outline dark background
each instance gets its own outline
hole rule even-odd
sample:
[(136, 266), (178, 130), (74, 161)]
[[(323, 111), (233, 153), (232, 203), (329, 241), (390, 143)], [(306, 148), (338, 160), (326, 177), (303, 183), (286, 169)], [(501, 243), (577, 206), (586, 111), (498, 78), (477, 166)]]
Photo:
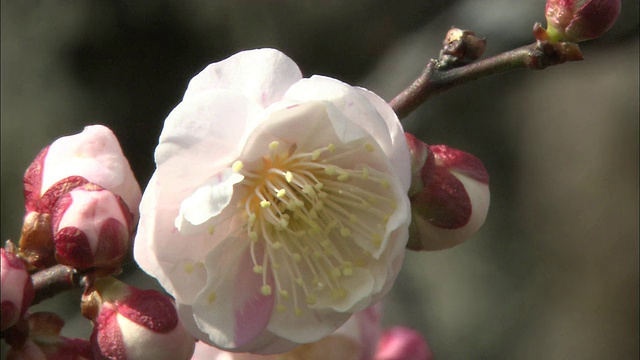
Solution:
[[(486, 224), (476, 237), (455, 249), (431, 253), (409, 253), (398, 281), (386, 304), (385, 325), (400, 324), (417, 328), (427, 337), (438, 359), (638, 359), (638, 1), (623, 1), (621, 19), (604, 38), (581, 44), (586, 60), (541, 71), (517, 71), (486, 78), (452, 90), (429, 101), (405, 120), (405, 128), (430, 144), (445, 144), (473, 153), (483, 160), (491, 176), (492, 203)], [(152, 154), (165, 117), (180, 100), (189, 79), (208, 64), (245, 49), (274, 46), (297, 62), (305, 75), (323, 74), (369, 88), (389, 101), (418, 75), (428, 58), (437, 56), (443, 36), (452, 24), (488, 38), (487, 56), (532, 42), (531, 29), (534, 22), (543, 21), (544, 0), (300, 1), (251, 0), (223, 1), (186, 0), (110, 1), (1, 1), (1, 56), (1, 237), (18, 240), (23, 212), (21, 180), (23, 172), (39, 150), (61, 136), (80, 132), (85, 125), (99, 123), (113, 128), (143, 188), (154, 168)], [(78, 292), (72, 292), (37, 306), (66, 315), (66, 336), (87, 337), (91, 325), (78, 315)], [(141, 287), (158, 286), (129, 263), (122, 277)]]

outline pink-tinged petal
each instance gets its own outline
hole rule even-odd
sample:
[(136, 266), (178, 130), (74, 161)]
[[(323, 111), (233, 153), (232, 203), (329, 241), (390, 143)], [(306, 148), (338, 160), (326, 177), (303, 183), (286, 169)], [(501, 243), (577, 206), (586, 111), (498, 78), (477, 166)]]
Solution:
[(214, 89), (227, 90), (241, 95), (264, 108), (275, 102), (280, 100), (285, 91), (294, 83), (302, 78), (302, 74), (295, 63), (289, 57), (277, 50), (265, 48), (240, 52), (226, 59), (208, 66), (191, 80), (184, 96), (187, 99), (202, 92)]
[(126, 359), (155, 360), (188, 360), (192, 356), (195, 344), (195, 339), (181, 326), (177, 326), (169, 332), (163, 333), (154, 332), (118, 314), (116, 321), (123, 334), (123, 343), (126, 354)]
[(62, 264), (73, 266), (82, 269), (92, 267), (94, 263), (94, 256), (89, 239), (82, 231), (74, 227), (66, 227), (59, 229), (54, 238), (56, 246), (56, 259)]
[[(90, 183), (87, 179), (81, 176), (69, 176), (57, 182), (51, 186), (49, 188), (41, 197), (36, 206), (37, 211), (50, 214), (54, 212), (53, 208), (56, 206), (60, 207), (60, 200), (67, 194), (77, 188)], [(70, 206), (70, 201), (65, 200), (66, 201)]]
[(413, 216), (410, 238), (408, 248), (415, 250), (437, 250), (452, 247), (464, 241), (476, 232), (485, 221), (489, 204), (489, 176), (481, 161), (471, 154), (442, 145), (429, 146), (421, 142), (410, 134), (406, 134), (410, 144), (416, 150), (412, 152), (414, 157), (419, 156), (422, 150), (428, 153), (424, 161), (414, 158), (414, 173), (420, 173), (419, 177), (415, 175), (413, 181), (418, 183), (412, 185), (413, 191), (411, 197), (412, 212)]
[(14, 254), (0, 247), (1, 267), (1, 298), (0, 296), (2, 314), (1, 321), (0, 330), (3, 331), (12, 326), (25, 314), (35, 295), (32, 281), (30, 276), (23, 261)]
[(24, 187), (25, 206), (27, 213), (33, 211), (37, 211), (37, 204), (42, 193), (42, 173), (44, 165), (44, 161), (49, 149), (49, 145), (40, 152), (32, 162), (26, 171), (23, 179)]
[(86, 127), (82, 133), (60, 138), (50, 146), (44, 161), (41, 194), (45, 193), (53, 184), (69, 176), (82, 176), (90, 182), (97, 184), (109, 190), (122, 197), (137, 219), (137, 209), (141, 196), (140, 188), (113, 132), (104, 126), (97, 125)]
[(547, 35), (554, 41), (580, 42), (599, 37), (611, 28), (620, 14), (621, 4), (621, 0), (547, 0), (545, 11), (545, 16), (548, 24)]
[(566, 32), (570, 37), (578, 39), (593, 39), (599, 37), (613, 26), (620, 13), (621, 7), (621, 0), (592, 0), (584, 3), (576, 13), (574, 18), (567, 27)]
[(93, 317), (94, 329), (92, 340), (94, 351), (99, 358), (114, 359), (166, 360), (190, 359), (195, 345), (195, 338), (187, 332), (178, 319), (177, 311), (171, 299), (166, 295), (154, 290), (140, 290), (112, 278), (101, 278), (94, 283), (94, 287), (83, 295), (83, 315)]
[(482, 183), (487, 184), (489, 183), (489, 176), (481, 160), (474, 156), (466, 152), (443, 145), (433, 145), (429, 147), (435, 158), (435, 165), (460, 174)]
[(472, 208), (471, 201), (464, 186), (461, 181), (446, 169), (436, 166), (428, 171), (428, 180), (422, 192), (412, 197), (413, 206), (413, 210), (420, 213), (422, 217), (426, 219), (435, 226), (446, 229), (456, 229), (461, 227), (468, 223), (472, 213)]
[(137, 324), (155, 332), (162, 333), (166, 333), (172, 331), (178, 324), (178, 316), (172, 301), (166, 296), (154, 290), (139, 290), (135, 289), (126, 297), (125, 301), (115, 301), (118, 307), (118, 311), (121, 315)]
[[(199, 162), (206, 167), (208, 163), (215, 163), (217, 158), (224, 158), (234, 155), (238, 150), (238, 140), (244, 137), (255, 125), (259, 120), (258, 116), (260, 108), (242, 96), (224, 90), (214, 89), (200, 92), (183, 100), (168, 116), (165, 122), (155, 154), (155, 160), (158, 166), (163, 165), (170, 158), (175, 156), (182, 157), (182, 161), (189, 159), (188, 164)], [(207, 168), (197, 168), (201, 172), (206, 172)], [(192, 181), (191, 177), (184, 176), (185, 180)]]
[(263, 295), (261, 289), (264, 285), (273, 287), (272, 279), (268, 276), (265, 284), (261, 275), (254, 273), (253, 266), (249, 252), (249, 240), (245, 238), (229, 237), (210, 253), (205, 262), (208, 277), (206, 286), (196, 299), (193, 305), (196, 322), (201, 330), (208, 333), (212, 344), (225, 349), (234, 349), (251, 347), (251, 343), (265, 330), (274, 305), (274, 294)]
[[(144, 194), (140, 207), (142, 216), (138, 226), (134, 243), (134, 257), (139, 265), (143, 270), (157, 279), (165, 290), (172, 294), (179, 303), (191, 304), (207, 282), (202, 258), (216, 243), (207, 232), (203, 235), (183, 237), (173, 224), (178, 213), (178, 204), (171, 208), (170, 193), (160, 203), (157, 188), (157, 172), (151, 179)], [(186, 242), (189, 246), (185, 247)]]
[(198, 341), (195, 346), (194, 354), (190, 360), (213, 360), (224, 359), (225, 356), (229, 359), (226, 355), (224, 351), (209, 345), (203, 342)]
[(129, 249), (133, 230), (133, 217), (124, 201), (118, 196), (93, 184), (76, 188), (60, 197), (51, 210), (52, 214), (52, 224), (56, 246), (56, 257), (61, 263), (79, 268), (96, 267), (118, 269)]
[(175, 222), (175, 226), (181, 233), (192, 234), (201, 233), (208, 230), (206, 226), (215, 226), (215, 224), (207, 224), (208, 221), (222, 212), (229, 204), (233, 195), (233, 186), (244, 179), (243, 176), (235, 172), (231, 168), (227, 168), (209, 181), (184, 200), (180, 205), (180, 210)]
[[(406, 145), (406, 140), (402, 126), (394, 111), (387, 102), (374, 93), (364, 88), (357, 88), (364, 96), (377, 110), (384, 120), (387, 126), (387, 132), (390, 137), (391, 145), (381, 144), (381, 146), (387, 155), (391, 164), (395, 169), (395, 171), (404, 187), (408, 191), (411, 182), (410, 173), (411, 168), (407, 164), (406, 160), (409, 156), (409, 149)], [(371, 134), (377, 138), (387, 139), (382, 137), (377, 134)]]
[(116, 319), (118, 315), (114, 305), (110, 304), (103, 304), (99, 316), (94, 323), (94, 328), (91, 337), (91, 342), (93, 347), (94, 355), (100, 359), (127, 359), (127, 356), (121, 329)]
[(421, 240), (421, 250), (438, 250), (450, 248), (463, 242), (468, 239), (478, 231), (483, 224), (487, 215), (490, 202), (490, 193), (488, 185), (460, 175), (454, 174), (464, 187), (470, 199), (472, 213), (467, 223), (463, 226), (458, 228), (450, 229), (439, 227), (434, 225), (420, 215), (414, 212), (413, 221), (414, 228)]

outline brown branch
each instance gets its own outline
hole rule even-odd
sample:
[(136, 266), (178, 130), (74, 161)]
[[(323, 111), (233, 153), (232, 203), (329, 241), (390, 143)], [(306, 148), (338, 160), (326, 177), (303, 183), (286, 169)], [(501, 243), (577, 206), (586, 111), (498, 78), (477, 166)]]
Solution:
[(81, 276), (73, 267), (62, 265), (55, 265), (55, 266), (39, 271), (31, 276), (32, 278), (35, 292), (35, 296), (32, 304), (34, 305), (39, 303), (58, 294), (81, 286)]
[[(451, 39), (448, 33), (440, 58), (430, 60), (423, 72), (413, 83), (393, 99), (389, 103), (400, 119), (404, 118), (432, 96), (454, 87), (486, 76), (521, 68), (526, 68), (538, 70), (569, 61), (577, 61), (583, 59), (578, 45), (574, 43), (553, 43), (543, 40), (476, 62), (467, 63), (464, 53), (451, 52), (450, 48), (452, 44)], [(467, 32), (468, 39), (456, 37), (456, 41), (468, 45), (477, 45), (478, 41), (471, 32)], [(458, 29), (453, 29), (449, 32), (455, 31), (462, 31)], [(458, 47), (462, 45), (455, 43)]]

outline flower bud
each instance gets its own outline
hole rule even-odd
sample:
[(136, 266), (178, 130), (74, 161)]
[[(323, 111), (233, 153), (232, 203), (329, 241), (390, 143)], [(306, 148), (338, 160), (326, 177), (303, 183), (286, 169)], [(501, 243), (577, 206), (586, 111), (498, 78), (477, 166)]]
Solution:
[(414, 175), (410, 195), (412, 211), (412, 223), (410, 229), (410, 238), (407, 247), (413, 250), (437, 250), (449, 248), (461, 243), (473, 235), (485, 221), (489, 205), (488, 175), (481, 161), (472, 155), (443, 145), (428, 146), (409, 134), (405, 134), (413, 156), (420, 157), (411, 162), (418, 167), (411, 169)]
[[(93, 319), (94, 327), (91, 337), (91, 341), (94, 353), (96, 359), (131, 360), (174, 360), (189, 359), (193, 353), (195, 342), (195, 338), (185, 330), (178, 318), (176, 309), (171, 299), (165, 295), (155, 290), (141, 290), (133, 287), (111, 278), (97, 280), (94, 291), (83, 297), (83, 314), (96, 314)], [(86, 307), (99, 307), (98, 311), (92, 311)]]
[(404, 327), (393, 327), (386, 331), (382, 336), (378, 344), (378, 348), (374, 360), (433, 360), (433, 355), (427, 343), (420, 333), (414, 330)]
[(599, 37), (612, 27), (619, 15), (621, 4), (621, 0), (547, 0), (545, 11), (545, 15), (547, 20), (547, 34), (550, 40), (554, 42), (562, 41), (565, 42), (579, 42)]
[(86, 360), (93, 359), (93, 355), (91, 349), (89, 341), (82, 339), (72, 339), (60, 336), (60, 332), (65, 322), (58, 316), (52, 313), (44, 312), (39, 312), (30, 315), (28, 318), (28, 336), (23, 343), (10, 342), (11, 348), (7, 355), (7, 360)]
[(104, 126), (97, 125), (85, 127), (83, 133), (60, 138), (40, 152), (28, 168), (24, 176), (24, 183), (25, 205), (27, 212), (34, 211), (43, 212), (40, 208), (41, 199), (49, 189), (62, 180), (71, 177), (81, 177), (92, 183), (99, 185), (121, 197), (134, 214), (134, 220), (137, 220), (138, 208), (141, 196), (140, 188), (113, 132)]
[(59, 263), (81, 269), (90, 267), (111, 268), (118, 269), (129, 248), (134, 226), (133, 221), (133, 215), (121, 198), (110, 191), (94, 184), (89, 183), (84, 185), (77, 187), (60, 197), (51, 209), (52, 223), (56, 253), (56, 258)]
[(28, 273), (24, 262), (13, 253), (4, 249), (0, 249), (1, 267), (1, 320), (0, 331), (3, 331), (14, 325), (25, 313), (33, 300), (35, 294), (31, 278)]

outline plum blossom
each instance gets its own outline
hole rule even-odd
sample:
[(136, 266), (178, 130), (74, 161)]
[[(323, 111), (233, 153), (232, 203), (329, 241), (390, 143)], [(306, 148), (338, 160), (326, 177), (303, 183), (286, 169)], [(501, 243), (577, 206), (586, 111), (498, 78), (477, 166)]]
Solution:
[(294, 61), (275, 49), (261, 49), (242, 52), (209, 66), (191, 80), (181, 103), (171, 112), (165, 122), (155, 154), (157, 168), (144, 193), (140, 209), (140, 221), (133, 254), (142, 269), (159, 280), (163, 287), (175, 297), (184, 325), (203, 342), (228, 350), (270, 353), (284, 352), (302, 344), (316, 341), (338, 329), (351, 315), (379, 301), (390, 289), (399, 271), (407, 241), (410, 212), (407, 194), (410, 183), (410, 156), (400, 123), (388, 104), (372, 92), (319, 75), (304, 79)]
[(428, 145), (407, 133), (407, 141), (411, 150), (412, 160), (412, 185), (409, 192), (413, 214), (408, 247), (414, 250), (437, 250), (449, 248), (462, 243), (478, 231), (485, 221), (490, 203), (489, 176), (481, 161), (471, 154), (442, 145)]

